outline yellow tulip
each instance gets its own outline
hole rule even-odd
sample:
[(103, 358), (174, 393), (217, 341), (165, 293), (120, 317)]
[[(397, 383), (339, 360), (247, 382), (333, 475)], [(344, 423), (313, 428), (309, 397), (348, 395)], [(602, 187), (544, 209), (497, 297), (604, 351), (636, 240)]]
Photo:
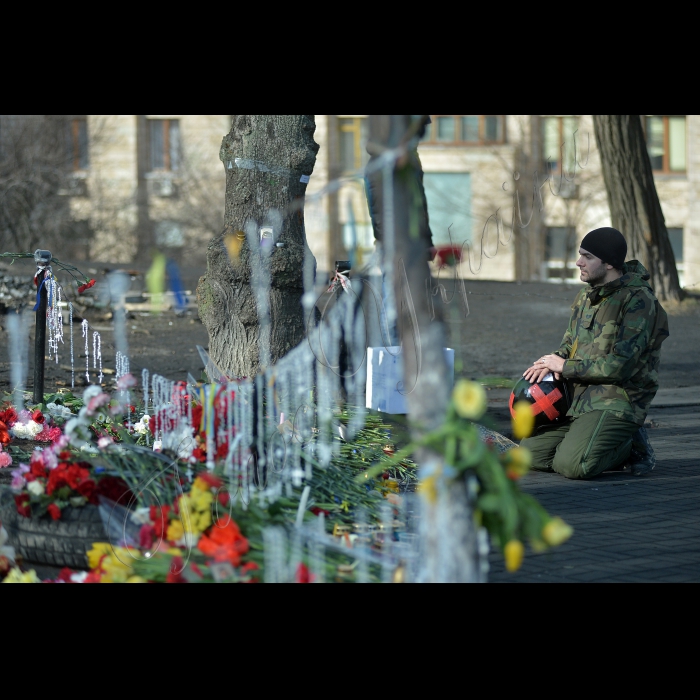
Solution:
[(513, 408), (512, 425), (514, 437), (519, 440), (530, 436), (534, 427), (535, 417), (532, 411), (532, 407), (530, 403), (526, 401), (519, 401), (514, 404)]
[(94, 569), (98, 567), (101, 557), (106, 554), (109, 555), (112, 551), (112, 547), (110, 543), (100, 542), (98, 543), (93, 543), (92, 549), (87, 552), (89, 568)]
[(424, 495), (431, 504), (436, 504), (438, 496), (437, 487), (437, 475), (433, 474), (423, 479), (418, 485), (416, 490), (420, 493)]
[(514, 572), (518, 570), (522, 563), (524, 555), (524, 547), (521, 541), (513, 539), (509, 541), (504, 548), (504, 553), (506, 568), (509, 572)]
[(560, 518), (558, 517), (554, 517), (545, 525), (542, 531), (542, 538), (549, 546), (558, 546), (570, 538), (573, 533), (573, 528)]
[(3, 583), (42, 583), (33, 569), (27, 572), (22, 572), (19, 567), (13, 567), (8, 573), (2, 582)]
[(190, 493), (190, 503), (193, 505), (194, 509), (200, 512), (209, 511), (211, 505), (213, 501), (213, 495), (210, 490), (204, 491), (198, 489), (196, 490), (193, 489)]
[(462, 379), (458, 381), (454, 388), (452, 397), (456, 411), (461, 416), (468, 419), (478, 419), (484, 414), (487, 404), (487, 399), (485, 390), (480, 384), (467, 380)]
[(181, 520), (173, 520), (169, 524), (166, 535), (166, 539), (170, 541), (176, 541), (180, 539), (184, 536), (184, 529)]
[(516, 480), (528, 472), (531, 464), (531, 453), (527, 448), (521, 447), (514, 447), (507, 451), (503, 458), (507, 477), (513, 480)]
[(205, 492), (210, 490), (210, 487), (205, 480), (198, 476), (195, 479), (192, 485), (192, 488)]

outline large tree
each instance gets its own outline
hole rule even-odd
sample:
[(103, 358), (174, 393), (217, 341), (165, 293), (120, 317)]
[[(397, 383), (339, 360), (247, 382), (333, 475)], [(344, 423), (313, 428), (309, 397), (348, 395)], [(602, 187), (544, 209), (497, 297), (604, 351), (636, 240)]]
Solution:
[(639, 260), (651, 274), (651, 283), (659, 300), (678, 300), (684, 296), (680, 286), (674, 257), (655, 185), (640, 115), (593, 115), (594, 128), (607, 192), (612, 224), (624, 234), (628, 243), (628, 257)]
[(303, 340), (305, 329), (302, 302), (305, 265), (308, 276), (310, 264), (315, 270), (315, 261), (306, 243), (303, 213), (303, 199), (319, 146), (314, 140), (315, 123), (313, 115), (234, 115), (230, 132), (223, 139), (220, 156), (226, 171), (224, 230), (208, 245), (206, 274), (201, 278), (197, 290), (199, 315), (208, 331), (210, 357), (231, 377), (253, 377), (274, 362)]
[[(441, 310), (438, 305), (433, 308), (426, 293), (426, 282), (430, 275), (427, 250), (432, 243), (422, 194), (420, 167), (416, 148), (421, 121), (408, 115), (371, 115), (370, 120), (370, 142), (367, 149), (373, 155), (368, 171), (380, 164), (381, 155), (390, 156), (388, 172), (381, 169), (368, 176), (377, 185), (371, 189), (380, 197), (377, 215), (382, 232), (385, 266), (383, 272), (393, 279), (397, 306), (410, 427), (414, 438), (439, 427), (445, 418), (451, 387), (446, 380), (447, 366), (443, 350), (446, 346), (446, 332)], [(423, 582), (475, 582), (483, 579), (478, 564), (477, 534), (473, 519), (466, 478), (453, 479), (447, 488), (439, 490), (435, 502), (424, 499), (422, 519), (423, 558), (418, 579)], [(421, 467), (421, 476), (445, 468), (441, 455), (427, 448), (416, 451), (416, 458)], [(379, 184), (390, 185), (390, 189), (381, 188)]]

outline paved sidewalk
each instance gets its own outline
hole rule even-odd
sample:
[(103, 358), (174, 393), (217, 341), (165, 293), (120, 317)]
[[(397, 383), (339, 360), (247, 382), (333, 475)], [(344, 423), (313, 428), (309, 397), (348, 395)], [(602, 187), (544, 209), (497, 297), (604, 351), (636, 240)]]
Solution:
[(658, 396), (647, 417), (653, 422), (648, 432), (658, 460), (654, 471), (642, 477), (634, 477), (625, 472), (611, 472), (589, 481), (573, 481), (556, 474), (531, 473), (521, 481), (523, 489), (537, 498), (552, 515), (559, 515), (575, 528), (574, 535), (567, 543), (549, 552), (538, 554), (528, 551), (521, 569), (515, 573), (506, 572), (500, 552), (491, 552), (490, 582), (699, 582), (700, 575), (700, 405), (687, 405), (693, 391), (687, 391), (675, 397)]

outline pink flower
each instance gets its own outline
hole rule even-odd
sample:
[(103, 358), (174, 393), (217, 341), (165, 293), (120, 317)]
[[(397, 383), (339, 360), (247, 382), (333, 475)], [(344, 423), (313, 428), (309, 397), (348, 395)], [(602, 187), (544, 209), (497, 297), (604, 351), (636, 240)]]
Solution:
[(100, 408), (110, 403), (110, 398), (109, 394), (103, 392), (92, 398), (88, 401), (87, 407), (87, 411), (88, 415), (92, 415)]
[(98, 448), (100, 449), (104, 449), (113, 444), (113, 439), (108, 436), (104, 436), (98, 439)]
[(4, 452), (0, 452), (0, 468), (9, 467), (12, 463), (12, 458), (8, 453), (3, 451)]
[(135, 386), (137, 382), (133, 375), (129, 373), (123, 375), (117, 380), (116, 387), (119, 391), (124, 391), (131, 387)]
[(26, 480), (16, 471), (13, 473), (13, 477), (10, 486), (13, 491), (19, 491), (24, 488), (26, 484)]

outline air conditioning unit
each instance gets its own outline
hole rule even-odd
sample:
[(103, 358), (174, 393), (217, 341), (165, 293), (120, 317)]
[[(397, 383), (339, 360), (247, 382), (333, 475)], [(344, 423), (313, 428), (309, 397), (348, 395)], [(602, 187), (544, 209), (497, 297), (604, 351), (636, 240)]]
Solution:
[(152, 195), (159, 197), (172, 197), (176, 196), (176, 186), (172, 178), (164, 177), (160, 178), (154, 178), (149, 180), (151, 192)]

